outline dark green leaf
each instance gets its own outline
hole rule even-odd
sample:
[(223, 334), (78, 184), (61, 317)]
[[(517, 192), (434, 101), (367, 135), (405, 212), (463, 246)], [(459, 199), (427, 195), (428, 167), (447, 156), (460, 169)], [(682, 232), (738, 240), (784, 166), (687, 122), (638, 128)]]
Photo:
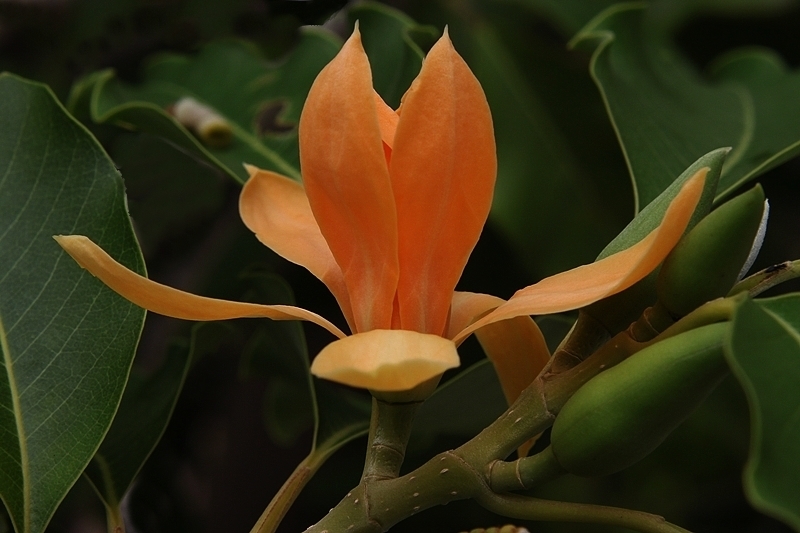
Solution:
[[(70, 97), (70, 108), (98, 123), (109, 123), (158, 135), (219, 168), (242, 183), (248, 178), (242, 163), (251, 164), (296, 178), (300, 177), (296, 127), (304, 101), (312, 83), (321, 68), (333, 58), (340, 46), (337, 37), (321, 29), (306, 28), (293, 51), (278, 65), (269, 65), (254, 48), (242, 42), (217, 42), (205, 45), (196, 57), (163, 55), (150, 62), (143, 73), (144, 83), (134, 87), (123, 84), (109, 71), (93, 74), (76, 85)], [(190, 97), (211, 108), (224, 118), (232, 133), (230, 145), (220, 147), (208, 146), (169, 114), (169, 108), (183, 97)]]
[(193, 357), (198, 357), (197, 350), (211, 350), (215, 340), (219, 335), (216, 330), (225, 328), (224, 324), (212, 323), (201, 323), (194, 326), (190, 346), (172, 345), (160, 367), (154, 371), (146, 372), (134, 366), (114, 420), (100, 448), (87, 468), (85, 474), (106, 506), (110, 515), (118, 517), (120, 503), (138, 473), (162, 436), (173, 411)]
[(704, 167), (711, 168), (707, 174), (703, 192), (687, 230), (692, 228), (710, 212), (717, 189), (721, 171), (728, 153), (728, 149), (717, 149), (703, 156), (693, 163), (686, 169), (636, 216), (616, 238), (608, 244), (598, 257), (600, 259), (626, 249), (637, 243), (653, 230), (660, 224), (669, 205), (686, 181)]
[(716, 62), (713, 72), (715, 79), (731, 86), (748, 95), (746, 113), (747, 121), (754, 121), (749, 141), (740, 152), (731, 156), (739, 159), (723, 172), (723, 187), (729, 191), (800, 153), (800, 121), (796, 120), (800, 113), (800, 70), (790, 71), (778, 55), (768, 49), (749, 49), (733, 52)]
[(791, 525), (796, 531), (800, 530), (800, 414), (800, 294), (791, 294), (773, 299), (749, 301), (740, 306), (735, 316), (732, 336), (727, 354), (729, 364), (746, 393), (751, 413), (751, 441), (749, 458), (744, 473), (745, 492), (753, 505), (761, 511), (774, 516)]
[[(679, 174), (701, 155), (722, 147), (735, 147), (730, 159), (738, 159), (736, 154), (748, 140), (750, 133), (743, 114), (745, 102), (743, 94), (724, 86), (714, 86), (700, 78), (669, 44), (661, 31), (647, 24), (643, 4), (620, 4), (605, 11), (579, 33), (572, 43), (593, 50), (591, 70), (605, 101), (608, 112), (614, 124), (636, 187), (637, 210), (647, 205), (671, 184)], [(724, 192), (732, 184), (723, 177), (718, 192)]]
[(144, 311), (115, 294), (72, 261), (51, 238), (57, 234), (86, 234), (131, 269), (143, 273), (145, 268), (127, 216), (122, 181), (114, 166), (92, 136), (63, 109), (46, 87), (3, 74), (0, 78), (0, 308), (0, 345), (3, 357), (0, 386), (0, 492), (19, 533), (42, 532), (55, 509), (95, 453), (108, 428), (119, 403), (142, 326)]

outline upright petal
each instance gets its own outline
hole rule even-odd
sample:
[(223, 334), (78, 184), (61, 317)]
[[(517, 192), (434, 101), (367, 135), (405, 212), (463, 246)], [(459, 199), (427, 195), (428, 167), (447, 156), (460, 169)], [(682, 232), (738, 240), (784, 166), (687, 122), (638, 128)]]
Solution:
[(383, 143), (388, 147), (390, 152), (393, 147), (396, 131), (399, 120), (399, 116), (396, 111), (386, 104), (382, 98), (377, 92), (373, 91), (378, 121)]
[(336, 298), (350, 326), (354, 327), (352, 312), (349, 297), (342, 272), (328, 246), (313, 215), (303, 187), (295, 181), (275, 173), (245, 165), (250, 176), (240, 195), (239, 207), (242, 220), (261, 242), (284, 258), (306, 268), (326, 285)]
[(491, 203), (496, 173), (496, 155), (491, 116), (485, 96), (477, 80), (461, 57), (457, 54), (446, 32), (426, 57), (419, 75), (403, 99), (398, 127), (395, 135), (390, 170), (397, 208), (400, 268), (398, 294), (402, 328), (443, 335), (453, 291), (486, 220)]
[(337, 56), (321, 71), (311, 88), (299, 124), (300, 157), (306, 192), (314, 215), (336, 261), (341, 268), (352, 306), (356, 331), (390, 327), (399, 269), (397, 255), (397, 231), (395, 207), (377, 114), (369, 64), (357, 28)]
[(703, 189), (708, 168), (701, 170), (686, 182), (668, 208), (660, 225), (638, 243), (627, 249), (598, 261), (546, 278), (538, 283), (517, 291), (511, 299), (454, 337), (457, 344), (477, 329), (491, 323), (519, 316), (549, 314), (580, 308), (628, 288), (643, 278), (658, 266), (677, 243), (684, 232), (694, 211)]
[(79, 235), (54, 236), (58, 244), (82, 267), (87, 270), (113, 290), (131, 302), (150, 311), (167, 316), (189, 320), (208, 321), (250, 317), (261, 317), (276, 320), (306, 320), (316, 323), (341, 339), (345, 336), (337, 327), (315, 313), (297, 307), (282, 305), (265, 305), (208, 298), (188, 293), (160, 284), (141, 276), (118, 263), (87, 237)]

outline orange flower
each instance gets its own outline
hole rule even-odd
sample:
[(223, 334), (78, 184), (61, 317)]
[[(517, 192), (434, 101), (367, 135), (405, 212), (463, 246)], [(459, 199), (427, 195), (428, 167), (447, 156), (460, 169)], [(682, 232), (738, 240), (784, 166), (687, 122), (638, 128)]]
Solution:
[(453, 291), (488, 216), (496, 173), (495, 145), (489, 108), (478, 81), (452, 46), (447, 33), (433, 47), (397, 112), (388, 107), (373, 89), (368, 61), (357, 29), (333, 61), (322, 70), (310, 90), (299, 124), (300, 156), (304, 185), (272, 172), (246, 167), (250, 175), (239, 200), (242, 219), (263, 243), (287, 259), (305, 267), (326, 284), (336, 298), (354, 335), (347, 336), (325, 319), (301, 308), (222, 301), (193, 295), (152, 282), (120, 266), (85, 236), (61, 236), (56, 239), (75, 260), (128, 300), (159, 314), (194, 320), (214, 320), (243, 317), (310, 320), (339, 336), (315, 358), (311, 371), (318, 376), (377, 391), (406, 391), (460, 364), (455, 346), (476, 330), (496, 367), (509, 402), (532, 380), (550, 356), (541, 334), (529, 315), (553, 313), (579, 308), (628, 288), (656, 268), (684, 232), (702, 192), (707, 168), (689, 180), (669, 207), (660, 226), (633, 247), (602, 260), (553, 276), (517, 292), (508, 302), (489, 295)]

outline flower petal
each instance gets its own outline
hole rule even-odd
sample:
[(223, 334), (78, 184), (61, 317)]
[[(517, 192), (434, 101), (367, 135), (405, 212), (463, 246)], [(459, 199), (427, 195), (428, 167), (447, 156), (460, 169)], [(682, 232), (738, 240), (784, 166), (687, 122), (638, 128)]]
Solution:
[(703, 168), (687, 181), (669, 206), (660, 225), (638, 243), (627, 249), (595, 262), (546, 278), (538, 283), (517, 291), (511, 299), (454, 337), (454, 342), (458, 343), (479, 328), (491, 323), (519, 316), (549, 314), (580, 308), (619, 292), (631, 286), (655, 269), (669, 253), (684, 233), (702, 192), (708, 168)]
[(402, 328), (443, 335), (451, 302), (452, 292), (477, 241), (487, 217), (491, 203), (496, 175), (496, 155), (491, 116), (485, 96), (477, 80), (461, 57), (457, 54), (446, 32), (426, 56), (420, 73), (404, 97), (394, 142), (390, 170), (397, 207), (400, 271), (398, 294)]
[(482, 293), (475, 293), (459, 291), (455, 291), (452, 298), (451, 313), (446, 338), (452, 338), (477, 319), (506, 302), (502, 298)]
[(110, 288), (131, 302), (152, 312), (180, 319), (206, 321), (248, 317), (262, 317), (277, 320), (305, 320), (313, 322), (340, 338), (346, 336), (336, 326), (314, 313), (297, 307), (282, 305), (264, 305), (215, 299), (190, 294), (155, 282), (137, 274), (117, 262), (87, 237), (79, 235), (53, 236), (60, 246), (82, 267), (98, 278)]
[(373, 330), (347, 337), (329, 344), (317, 355), (311, 366), (311, 373), (319, 377), (356, 387), (379, 391), (406, 391), (459, 365), (459, 358), (454, 343), (439, 336), (404, 330)]
[(510, 406), (526, 387), (531, 384), (550, 358), (550, 353), (545, 340), (538, 326), (530, 316), (520, 316), (488, 324), (477, 330), (475, 334), (487, 356), (493, 363), (505, 396)]
[[(509, 405), (514, 402), (519, 395), (535, 378), (550, 358), (550, 353), (545, 340), (537, 324), (528, 315), (489, 324), (476, 331), (476, 335), (488, 358), (492, 361)], [(485, 294), (461, 292), (456, 291), (454, 295), (448, 334), (453, 336), (486, 313), (504, 303), (501, 298)]]
[(369, 64), (357, 28), (335, 58), (321, 71), (311, 88), (301, 116), (299, 127), (300, 160), (306, 191), (314, 216), (327, 243), (343, 274), (353, 309), (356, 331), (390, 327), (399, 270), (397, 255), (397, 231), (395, 207), (377, 114)]
[(383, 143), (387, 145), (389, 149), (393, 148), (395, 134), (399, 120), (399, 115), (390, 106), (386, 104), (382, 98), (377, 92), (373, 90), (377, 116), (379, 126)]
[(350, 326), (354, 327), (351, 305), (342, 272), (321, 232), (312, 212), (302, 185), (276, 173), (245, 165), (250, 176), (242, 190), (239, 202), (240, 216), (247, 227), (254, 232), (258, 240), (284, 258), (306, 268), (324, 283), (336, 298)]

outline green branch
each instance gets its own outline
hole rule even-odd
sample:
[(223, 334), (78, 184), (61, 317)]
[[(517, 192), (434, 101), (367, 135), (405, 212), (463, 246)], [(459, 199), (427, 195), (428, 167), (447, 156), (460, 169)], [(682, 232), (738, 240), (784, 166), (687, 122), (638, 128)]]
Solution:
[(592, 523), (622, 527), (643, 533), (691, 533), (686, 530), (665, 521), (663, 517), (647, 513), (625, 509), (604, 506), (554, 501), (504, 494), (489, 493), (480, 495), (476, 499), (477, 503), (491, 511), (508, 517), (526, 520)]

